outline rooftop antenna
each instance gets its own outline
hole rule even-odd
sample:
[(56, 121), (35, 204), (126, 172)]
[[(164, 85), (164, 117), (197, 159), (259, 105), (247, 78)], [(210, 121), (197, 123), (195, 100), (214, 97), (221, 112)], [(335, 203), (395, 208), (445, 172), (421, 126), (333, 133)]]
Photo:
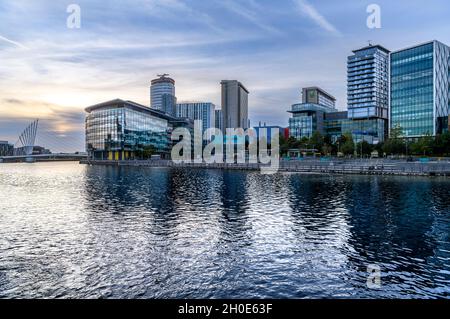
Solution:
[(371, 48), (372, 45), (372, 41), (370, 40), (368, 40), (368, 43)]
[(170, 75), (165, 73), (163, 74), (157, 74), (158, 77), (162, 78)]

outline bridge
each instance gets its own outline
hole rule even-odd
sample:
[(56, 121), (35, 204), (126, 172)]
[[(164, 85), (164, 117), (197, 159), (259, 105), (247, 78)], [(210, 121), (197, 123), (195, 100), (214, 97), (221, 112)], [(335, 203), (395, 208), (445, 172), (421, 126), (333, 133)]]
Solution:
[[(80, 140), (74, 141), (63, 139), (59, 139), (52, 133), (44, 129), (38, 136), (38, 128), (39, 120), (34, 120), (31, 124), (30, 123), (20, 135), (17, 141), (14, 145), (12, 151), (4, 156), (0, 156), (0, 163), (23, 162), (28, 162), (30, 163), (38, 161), (79, 161), (87, 158), (87, 154), (79, 152), (67, 151), (75, 144), (80, 145)], [(49, 152), (36, 154), (35, 149), (37, 140), (45, 144), (42, 145), (49, 145), (63, 151), (56, 153)]]

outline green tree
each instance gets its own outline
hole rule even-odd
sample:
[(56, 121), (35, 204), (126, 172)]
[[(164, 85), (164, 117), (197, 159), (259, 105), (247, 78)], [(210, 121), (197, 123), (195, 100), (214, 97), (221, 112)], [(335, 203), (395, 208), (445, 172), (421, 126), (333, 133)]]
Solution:
[(324, 145), (324, 138), (320, 132), (319, 131), (315, 131), (312, 136), (309, 140), (309, 144), (311, 148), (317, 149), (319, 152), (321, 151)]
[(356, 149), (358, 156), (370, 156), (374, 148), (373, 147), (373, 146), (366, 141), (362, 141), (357, 144)]
[(152, 145), (147, 145), (143, 147), (142, 155), (143, 159), (150, 159), (153, 154), (154, 156), (156, 149), (155, 151), (155, 147)]
[(345, 155), (353, 155), (355, 150), (355, 147), (353, 139), (351, 134), (344, 134), (340, 139), (341, 144), (340, 145), (340, 151)]
[(391, 129), (390, 138), (384, 143), (383, 148), (383, 152), (390, 155), (396, 155), (405, 154), (406, 152), (406, 145), (404, 139), (402, 138), (403, 134), (403, 129), (399, 126), (398, 125)]

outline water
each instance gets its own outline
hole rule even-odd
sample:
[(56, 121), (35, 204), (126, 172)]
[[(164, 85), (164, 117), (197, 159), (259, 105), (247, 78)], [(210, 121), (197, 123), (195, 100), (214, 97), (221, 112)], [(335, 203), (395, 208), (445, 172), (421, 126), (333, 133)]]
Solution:
[[(330, 176), (287, 174), (265, 176), (255, 172), (142, 168), (89, 167), (72, 163), (38, 163), (34, 164), (0, 164), (0, 298), (22, 297), (31, 298), (272, 298), (425, 298), (450, 298), (450, 179), (429, 178), (362, 176)], [(367, 267), (370, 263), (378, 265), (382, 272), (380, 289), (367, 288)]]

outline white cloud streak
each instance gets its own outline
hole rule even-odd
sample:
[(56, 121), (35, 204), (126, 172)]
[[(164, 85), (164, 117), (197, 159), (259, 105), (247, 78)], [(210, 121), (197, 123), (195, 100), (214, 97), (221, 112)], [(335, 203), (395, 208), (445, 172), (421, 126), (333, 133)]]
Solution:
[(24, 49), (28, 49), (27, 47), (20, 43), (16, 41), (14, 41), (5, 37), (0, 35), (0, 40), (1, 40), (14, 45), (20, 48)]
[(320, 27), (324, 30), (336, 35), (341, 35), (340, 31), (333, 25), (313, 6), (306, 0), (294, 0), (298, 8), (302, 13), (306, 15), (312, 20)]

